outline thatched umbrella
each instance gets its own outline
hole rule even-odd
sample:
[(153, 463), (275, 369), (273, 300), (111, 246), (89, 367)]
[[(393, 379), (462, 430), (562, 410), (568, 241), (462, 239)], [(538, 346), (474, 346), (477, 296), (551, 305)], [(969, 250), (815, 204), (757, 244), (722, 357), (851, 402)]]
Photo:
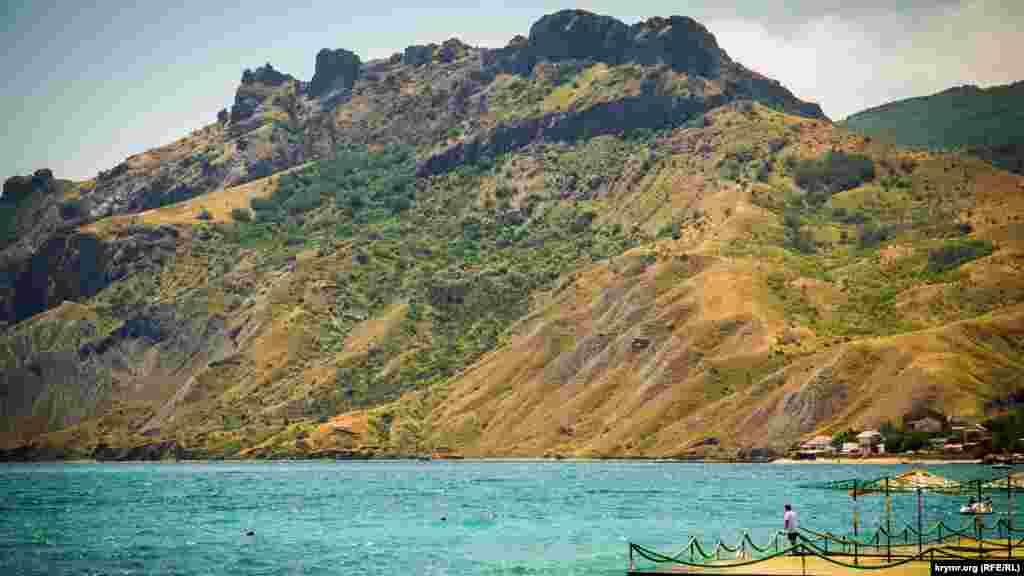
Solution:
[[(851, 495), (856, 499), (857, 495), (884, 494), (886, 498), (885, 507), (888, 539), (888, 533), (891, 529), (891, 492), (917, 492), (917, 521), (919, 538), (919, 553), (923, 548), (922, 526), (923, 495), (924, 491), (928, 491), (951, 494), (959, 493), (962, 489), (961, 483), (930, 472), (924, 469), (917, 468), (901, 474), (893, 478), (884, 478), (864, 483), (851, 490)], [(889, 546), (891, 550), (891, 540)]]
[(921, 490), (951, 494), (959, 493), (962, 489), (961, 483), (930, 472), (924, 469), (914, 469), (892, 478), (884, 478), (859, 484), (856, 489), (857, 495), (887, 493), (895, 491), (910, 492)]

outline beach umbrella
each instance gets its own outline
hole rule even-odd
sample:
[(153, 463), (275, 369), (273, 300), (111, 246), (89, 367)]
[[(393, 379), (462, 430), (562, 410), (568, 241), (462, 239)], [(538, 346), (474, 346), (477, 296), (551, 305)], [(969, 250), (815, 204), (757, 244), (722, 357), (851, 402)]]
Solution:
[(924, 469), (917, 468), (891, 478), (887, 477), (859, 485), (850, 494), (855, 498), (859, 495), (885, 494), (885, 505), (887, 548), (891, 556), (891, 492), (917, 492), (917, 519), (919, 547), (919, 552), (923, 550), (923, 494), (926, 490), (943, 493), (959, 493), (962, 488), (961, 483), (930, 472)]
[(960, 493), (963, 487), (961, 483), (930, 472), (924, 469), (913, 469), (909, 471), (891, 478), (887, 477), (861, 483), (856, 488), (858, 495), (879, 494), (887, 494), (894, 491), (909, 492), (915, 492), (920, 489), (935, 492), (953, 494)]

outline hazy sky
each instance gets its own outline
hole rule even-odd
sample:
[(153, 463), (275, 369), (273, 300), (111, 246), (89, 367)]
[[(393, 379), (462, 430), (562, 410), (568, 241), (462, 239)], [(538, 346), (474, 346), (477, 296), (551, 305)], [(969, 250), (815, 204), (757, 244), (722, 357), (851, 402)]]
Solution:
[(312, 77), (316, 52), (323, 47), (351, 49), (365, 59), (385, 57), (411, 44), (437, 42), (455, 36), (472, 45), (500, 47), (516, 34), (527, 34), (531, 24), (542, 15), (570, 6), (615, 16), (628, 24), (653, 16), (690, 15), (706, 25), (733, 59), (782, 82), (800, 98), (817, 101), (834, 121), (862, 109), (896, 99), (927, 94), (965, 83), (987, 86), (1024, 79), (1024, 0), (862, 0), (858, 1), (810, 0), (771, 2), (761, 0), (589, 2), (569, 4), (536, 0), (463, 2), (307, 2), (297, 8), (289, 2), (190, 0), (163, 3), (105, 0), (93, 8), (77, 0), (6, 0), (0, 7), (0, 69), (5, 77), (0, 103), (7, 129), (0, 133), (0, 179), (50, 166), (58, 177), (86, 179), (134, 154), (172, 141), (215, 120), (217, 110), (229, 106), (243, 70), (270, 62), (278, 69), (306, 81)]

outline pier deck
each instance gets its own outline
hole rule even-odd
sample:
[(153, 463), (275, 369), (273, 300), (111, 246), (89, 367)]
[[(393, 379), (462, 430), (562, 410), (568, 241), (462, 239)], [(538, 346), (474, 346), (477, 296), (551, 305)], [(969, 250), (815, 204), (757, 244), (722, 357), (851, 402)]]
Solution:
[[(870, 566), (886, 565), (896, 561), (900, 558), (918, 554), (917, 545), (892, 545), (892, 560), (888, 560), (884, 546), (878, 551), (870, 550), (870, 555), (860, 555), (858, 563), (866, 568), (854, 568), (837, 565), (814, 555), (777, 557), (758, 564), (732, 568), (720, 566), (694, 567), (678, 565), (655, 565), (638, 561), (635, 569), (626, 571), (627, 576), (663, 576), (667, 574), (689, 574), (733, 576), (810, 576), (814, 575), (845, 576), (876, 574), (883, 576), (926, 576), (931, 574), (931, 560), (916, 560), (886, 569), (865, 569)], [(947, 543), (944, 548), (966, 558), (978, 558), (978, 541), (964, 537), (961, 542), (955, 544)], [(997, 551), (989, 548), (984, 557), (984, 561), (997, 562), (1010, 558), (1005, 548)], [(938, 553), (939, 546), (923, 546), (924, 551), (936, 549), (936, 560), (951, 559)], [(1024, 545), (1018, 550), (1015, 546), (1012, 559), (1024, 559)], [(853, 556), (836, 556), (837, 559), (850, 564), (854, 563)], [(987, 539), (986, 544), (1006, 544), (1006, 539)], [(729, 560), (723, 560), (721, 564), (730, 564)]]

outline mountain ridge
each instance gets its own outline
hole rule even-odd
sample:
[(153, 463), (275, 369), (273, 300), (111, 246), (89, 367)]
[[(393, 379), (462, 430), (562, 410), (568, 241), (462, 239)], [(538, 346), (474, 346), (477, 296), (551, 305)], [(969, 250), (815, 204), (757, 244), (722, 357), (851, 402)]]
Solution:
[(300, 81), (268, 65), (244, 72), (233, 106), (213, 124), (166, 146), (139, 154), (88, 182), (35, 190), (38, 219), (16, 211), (17, 240), (0, 257), (0, 303), (9, 324), (0, 334), (0, 444), (6, 458), (347, 457), (412, 454), (448, 447), (467, 455), (691, 456), (779, 453), (806, 435), (896, 421), (922, 410), (981, 419), (990, 415), (990, 401), (1014, 394), (1024, 346), (1018, 329), (1024, 297), (1018, 217), (1024, 180), (963, 156), (903, 149), (849, 132), (775, 82), (732, 61), (702, 25), (684, 17), (649, 19), (631, 26), (583, 11), (567, 10), (545, 16), (502, 49), (476, 49), (454, 39), (365, 63), (345, 49), (319, 51), (313, 80)]

